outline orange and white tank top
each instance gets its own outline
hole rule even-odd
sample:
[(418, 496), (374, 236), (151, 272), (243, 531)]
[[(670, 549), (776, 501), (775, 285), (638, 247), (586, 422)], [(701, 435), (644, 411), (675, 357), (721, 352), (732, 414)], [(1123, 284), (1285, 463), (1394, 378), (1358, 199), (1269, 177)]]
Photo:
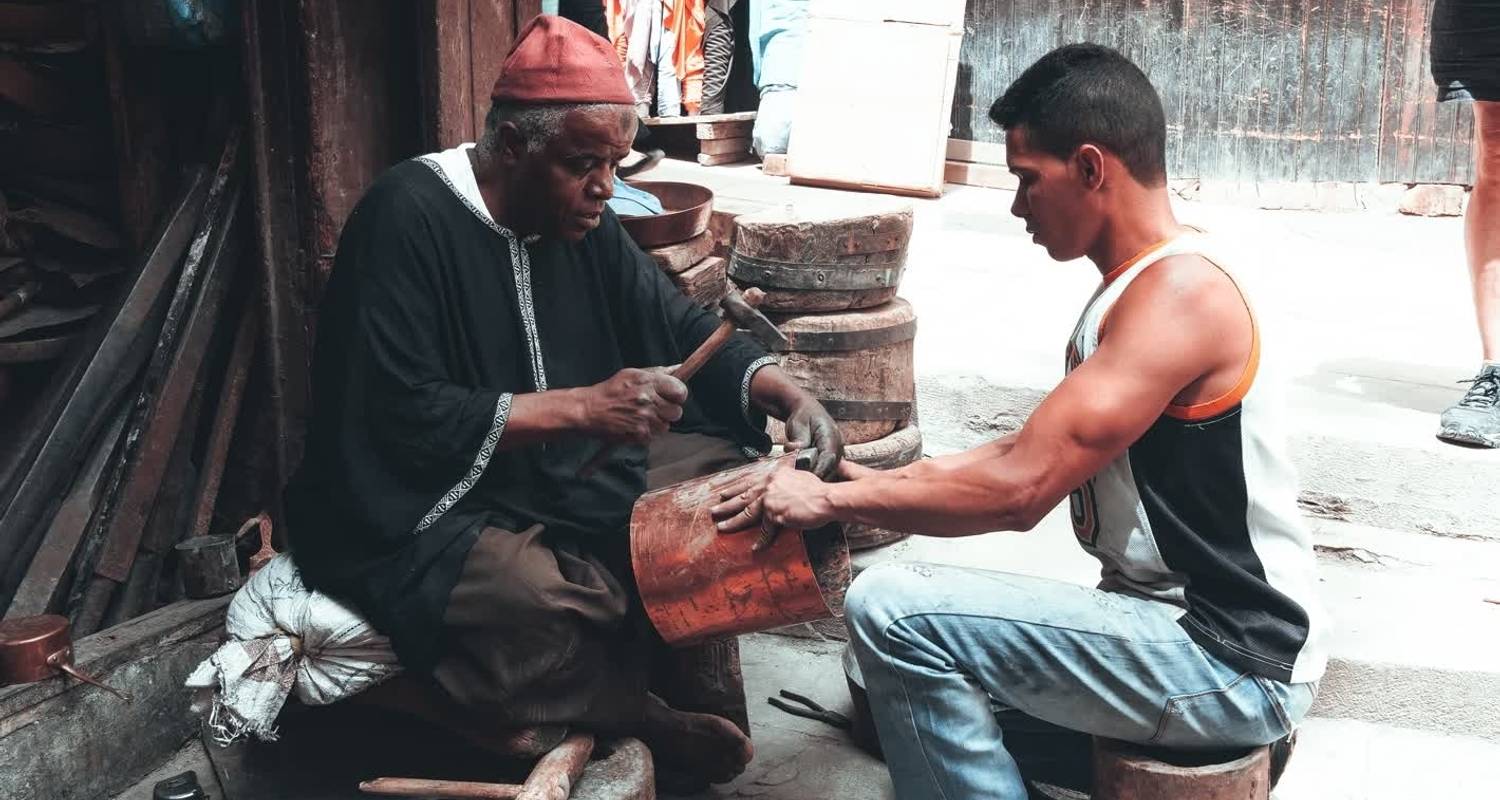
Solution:
[[(1326, 666), (1325, 619), (1319, 604), (1310, 532), (1297, 506), (1297, 479), (1284, 442), (1280, 391), (1270, 376), (1276, 354), (1262, 351), (1260, 330), (1251, 313), (1255, 339), (1240, 380), (1228, 393), (1196, 406), (1170, 406), (1136, 442), (1070, 496), (1070, 513), (1079, 543), (1102, 563), (1100, 588), (1156, 599), (1183, 609), (1179, 622), (1192, 639), (1224, 661), (1272, 679), (1296, 683), (1318, 680)], [(1106, 316), (1135, 279), (1167, 256), (1198, 255), (1233, 278), (1210, 235), (1192, 231), (1158, 244), (1109, 273), (1084, 309), (1066, 350), (1069, 372), (1095, 353)]]

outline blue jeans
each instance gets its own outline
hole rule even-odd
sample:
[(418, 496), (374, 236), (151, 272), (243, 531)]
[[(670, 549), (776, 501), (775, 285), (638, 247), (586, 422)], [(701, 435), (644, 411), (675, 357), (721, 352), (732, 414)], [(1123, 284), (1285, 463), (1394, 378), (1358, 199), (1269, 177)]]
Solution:
[(1027, 793), (991, 705), (1008, 708), (1067, 729), (1139, 743), (1181, 748), (1253, 747), (1287, 735), (1311, 706), (1317, 684), (1285, 684), (1227, 666), (1192, 642), (1175, 620), (1180, 611), (1171, 605), (1127, 595), (1031, 577), (949, 566), (908, 563), (879, 565), (861, 574), (847, 594), (846, 613), (853, 648), (864, 676), (877, 730), (898, 798), (1026, 800)]

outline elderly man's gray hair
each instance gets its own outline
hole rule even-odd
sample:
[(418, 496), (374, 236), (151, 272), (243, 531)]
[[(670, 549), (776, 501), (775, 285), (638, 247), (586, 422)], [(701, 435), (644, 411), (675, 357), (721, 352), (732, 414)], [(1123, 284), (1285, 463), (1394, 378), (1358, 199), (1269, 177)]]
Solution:
[(530, 105), (493, 103), (486, 117), (484, 133), (480, 146), (492, 150), (498, 145), (498, 127), (505, 122), (511, 122), (515, 126), (526, 143), (528, 152), (535, 153), (543, 150), (550, 141), (561, 133), (564, 121), (569, 113), (576, 110), (588, 110), (623, 109), (629, 107), (609, 104), (546, 104)]

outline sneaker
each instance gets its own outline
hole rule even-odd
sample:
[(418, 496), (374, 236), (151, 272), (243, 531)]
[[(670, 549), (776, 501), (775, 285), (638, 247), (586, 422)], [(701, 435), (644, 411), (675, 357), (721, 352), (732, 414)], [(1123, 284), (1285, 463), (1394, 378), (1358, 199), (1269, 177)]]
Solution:
[(1459, 402), (1442, 413), (1438, 438), (1454, 443), (1493, 448), (1500, 447), (1500, 364), (1486, 364), (1477, 376), (1467, 382), (1471, 383), (1470, 388)]

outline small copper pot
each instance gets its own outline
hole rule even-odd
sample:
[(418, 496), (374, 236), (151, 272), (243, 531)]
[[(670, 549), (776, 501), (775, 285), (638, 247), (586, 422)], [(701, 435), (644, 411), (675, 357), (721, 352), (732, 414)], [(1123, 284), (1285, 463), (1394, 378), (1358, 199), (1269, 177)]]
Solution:
[(102, 688), (129, 702), (130, 698), (125, 694), (78, 670), (73, 663), (73, 651), (68, 620), (60, 615), (41, 615), (0, 620), (0, 686), (34, 682), (54, 677), (64, 673), (85, 682)]

